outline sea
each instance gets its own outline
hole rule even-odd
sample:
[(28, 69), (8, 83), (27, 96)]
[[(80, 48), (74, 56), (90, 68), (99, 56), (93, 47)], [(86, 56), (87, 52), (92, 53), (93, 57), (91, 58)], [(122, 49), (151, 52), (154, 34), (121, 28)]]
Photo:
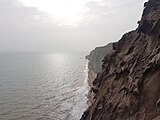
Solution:
[(89, 87), (87, 83), (88, 75), (88, 61), (84, 59), (86, 54), (82, 53), (0, 53), (0, 120), (79, 120), (83, 113), (87, 107), (87, 95)]

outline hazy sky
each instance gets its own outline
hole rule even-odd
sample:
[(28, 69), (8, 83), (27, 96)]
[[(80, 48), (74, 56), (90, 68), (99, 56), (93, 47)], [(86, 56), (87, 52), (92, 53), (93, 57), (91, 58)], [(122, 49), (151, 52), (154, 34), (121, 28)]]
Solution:
[(59, 51), (57, 52), (70, 51), (80, 51), (91, 50), (97, 46), (105, 45), (110, 42), (118, 41), (124, 33), (137, 27), (137, 22), (140, 18), (142, 13), (143, 3), (147, 0), (0, 0), (0, 51), (27, 51), (48, 52), (52, 52)]

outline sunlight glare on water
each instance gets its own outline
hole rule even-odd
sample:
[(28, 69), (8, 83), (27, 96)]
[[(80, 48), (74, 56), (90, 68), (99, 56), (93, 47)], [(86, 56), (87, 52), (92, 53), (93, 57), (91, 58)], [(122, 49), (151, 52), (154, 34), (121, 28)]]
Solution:
[(0, 119), (5, 120), (11, 119), (14, 120), (72, 120), (76, 120), (80, 118), (84, 110), (86, 109), (87, 105), (86, 103), (87, 99), (85, 95), (88, 91), (87, 80), (87, 62), (84, 58), (85, 54), (30, 54), (28, 53), (24, 54), (20, 53), (16, 54), (17, 53), (8, 53), (6, 54), (0, 54), (0, 66), (1, 64), (0, 73)]

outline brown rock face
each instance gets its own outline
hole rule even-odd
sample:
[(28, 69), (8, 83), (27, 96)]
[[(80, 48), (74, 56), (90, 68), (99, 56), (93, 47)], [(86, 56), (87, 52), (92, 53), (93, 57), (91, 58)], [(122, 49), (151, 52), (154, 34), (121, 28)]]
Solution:
[(99, 72), (96, 78), (93, 82), (94, 89), (93, 90), (95, 93), (94, 102), (84, 113), (81, 120), (160, 120), (160, 0), (150, 0), (145, 4), (145, 8), (141, 19), (138, 23), (140, 24), (137, 29), (126, 34), (116, 43), (113, 44), (113, 50), (106, 55), (104, 59), (101, 72)]

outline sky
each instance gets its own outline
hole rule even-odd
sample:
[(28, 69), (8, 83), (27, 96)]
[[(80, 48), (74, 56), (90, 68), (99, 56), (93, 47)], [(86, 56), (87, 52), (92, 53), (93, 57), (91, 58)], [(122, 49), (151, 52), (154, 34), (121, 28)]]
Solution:
[(136, 28), (137, 26), (137, 22), (140, 18), (143, 10), (143, 5), (146, 0), (0, 0), (0, 52), (12, 52), (17, 51), (24, 52), (71, 52), (90, 51), (96, 47), (105, 45), (111, 42), (118, 41), (122, 36), (125, 33)]

